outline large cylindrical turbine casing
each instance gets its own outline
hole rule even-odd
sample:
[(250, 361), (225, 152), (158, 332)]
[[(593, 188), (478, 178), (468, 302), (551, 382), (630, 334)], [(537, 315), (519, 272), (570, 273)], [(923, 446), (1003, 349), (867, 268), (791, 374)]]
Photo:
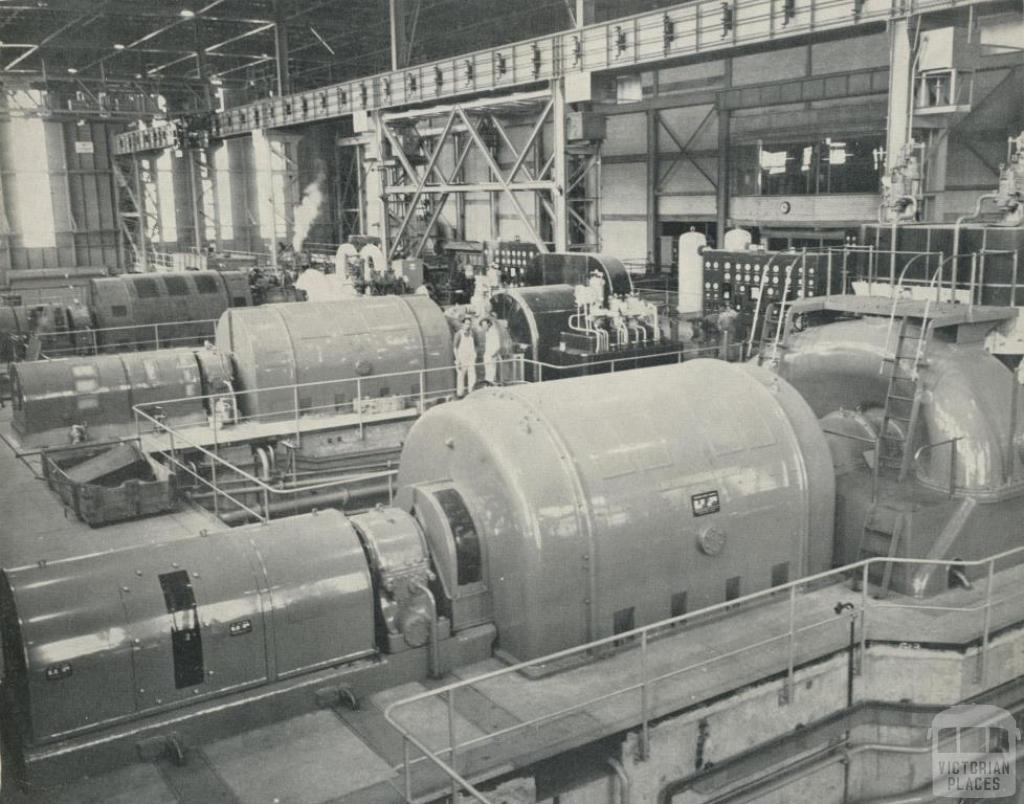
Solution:
[[(432, 409), (416, 423), (406, 441), (401, 461), (399, 503), (409, 509), (419, 494), (459, 494), (472, 519), (484, 569), (482, 581), (492, 594), (501, 650), (520, 659), (536, 657), (760, 589), (829, 566), (832, 550), (834, 478), (829, 450), (813, 412), (787, 383), (759, 368), (698, 359), (688, 363), (592, 377), (477, 391), (461, 402)], [(467, 525), (456, 523), (466, 543)]]
[(207, 406), (202, 394), (222, 391), (230, 380), (227, 362), (223, 355), (213, 350), (181, 348), (107, 355), (103, 354), (44, 361), (29, 361), (12, 364), (10, 369), (13, 405), (13, 427), (20, 437), (22, 446), (51, 446), (68, 442), (68, 429), (73, 425), (85, 425), (92, 440), (121, 437), (135, 431), (133, 405), (151, 405), (150, 414), (159, 411), (170, 425), (204, 424), (207, 417)]
[(289, 303), (226, 311), (217, 324), (216, 345), (233, 356), (236, 391), (241, 392), (238, 402), (244, 415), (294, 415), (295, 391), (282, 386), (300, 385), (297, 402), (302, 411), (322, 412), (343, 411), (355, 397), (406, 395), (417, 398), (421, 391), (419, 371), (423, 370), (422, 391), (428, 395), (454, 387), (453, 358), (450, 330), (441, 309), (426, 296), (380, 296), (328, 302)]
[(223, 532), (55, 562), (4, 570), (0, 575), (0, 623), (4, 653), (4, 684), (20, 703), (13, 722), (23, 742), (38, 745), (207, 698), (290, 677), (375, 653), (374, 592), (361, 541), (349, 521), (340, 512), (328, 511)]
[(491, 303), (495, 315), (506, 322), (509, 335), (514, 344), (525, 350), (523, 354), (530, 360), (548, 362), (550, 352), (558, 348), (562, 333), (568, 330), (570, 317), (577, 312), (574, 286), (565, 284), (502, 289), (492, 294)]
[[(217, 319), (227, 308), (252, 306), (252, 299), (246, 274), (240, 272), (182, 271), (119, 276), (92, 279), (90, 284), (93, 314), (97, 328), (106, 330), (99, 335), (100, 346), (112, 349), (128, 346), (151, 348), (156, 345), (184, 344), (186, 338), (193, 340), (208, 336), (208, 326), (187, 323)], [(162, 324), (157, 332), (152, 328), (155, 324)]]

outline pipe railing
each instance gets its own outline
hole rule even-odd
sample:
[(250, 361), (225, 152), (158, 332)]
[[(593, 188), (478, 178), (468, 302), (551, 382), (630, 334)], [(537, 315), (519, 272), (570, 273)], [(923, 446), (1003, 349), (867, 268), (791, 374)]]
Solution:
[[(209, 461), (211, 480), (201, 479), (211, 490), (215, 513), (219, 514), (219, 500), (223, 497), (266, 524), (272, 517), (271, 498), (287, 495), (295, 499), (301, 494), (386, 478), (391, 501), (396, 469), (348, 476), (321, 483), (297, 484), (284, 488), (271, 484), (220, 456), (220, 436), (224, 428), (263, 421), (291, 421), (294, 425), (295, 446), (301, 444), (302, 418), (324, 412), (338, 413), (338, 405), (302, 406), (299, 392), (326, 386), (355, 387), (351, 402), (347, 403), (361, 432), (364, 428), (368, 403), (382, 398), (363, 396), (364, 381), (415, 377), (418, 385), (417, 393), (390, 397), (403, 406), (392, 412), (403, 413), (411, 398), (415, 412), (423, 413), (428, 402), (450, 397), (455, 391), (446, 384), (440, 388), (428, 388), (427, 375), (453, 372), (450, 367), (375, 375), (371, 378), (357, 378), (280, 386), (236, 392), (227, 392), (169, 399), (134, 405), (133, 410), (137, 438), (142, 442), (143, 433), (166, 436), (167, 448), (149, 449), (151, 453), (161, 455), (196, 478), (199, 474), (179, 460), (176, 453), (182, 449), (198, 453)], [(167, 423), (161, 410), (186, 403), (192, 406), (199, 402), (210, 412), (210, 429), (213, 435), (212, 450)], [(292, 409), (244, 417), (231, 416), (240, 396), (281, 392), (291, 393)], [(242, 503), (217, 482), (218, 468), (247, 481), (261, 497), (260, 511)], [(227, 420), (220, 400), (230, 399), (231, 404)]]
[[(971, 306), (983, 303), (983, 291), (995, 289), (1009, 289), (1008, 306), (1015, 306), (1018, 287), (1018, 253), (1012, 250), (990, 249), (967, 253), (947, 255), (940, 251), (917, 252), (877, 248), (872, 245), (863, 246), (850, 244), (842, 247), (829, 249), (829, 259), (834, 254), (842, 254), (844, 276), (852, 276), (855, 281), (866, 281), (871, 289), (880, 284), (895, 288), (894, 294), (905, 288), (926, 288), (936, 301), (942, 301), (945, 296), (949, 302), (965, 303)], [(986, 261), (992, 257), (1006, 257), (1012, 261), (1011, 282), (990, 282), (986, 280)], [(880, 256), (888, 256), (892, 269), (898, 256), (908, 257), (898, 277), (891, 269), (889, 277), (879, 277), (876, 268)], [(906, 270), (920, 258), (924, 261), (925, 268), (921, 276), (915, 276)], [(851, 256), (866, 257), (866, 264), (860, 262), (851, 270), (849, 264)], [(938, 256), (938, 262), (932, 267), (932, 258)]]
[(950, 472), (948, 496), (951, 498), (955, 496), (956, 486), (956, 472), (958, 452), (958, 443), (962, 437), (958, 436), (947, 439), (922, 446), (916, 450), (913, 457), (913, 461), (915, 468), (915, 473), (918, 466), (920, 457), (926, 452), (941, 446), (950, 445), (950, 461), (949, 472)]
[[(393, 481), (398, 473), (394, 470), (349, 475), (320, 483), (301, 484), (293, 483), (285, 487), (269, 483), (220, 456), (220, 433), (246, 424), (289, 421), (295, 447), (301, 445), (303, 422), (322, 414), (339, 414), (339, 404), (302, 405), (303, 394), (329, 386), (354, 391), (344, 406), (362, 434), (373, 406), (383, 401), (392, 408), (384, 413), (421, 415), (431, 404), (453, 398), (456, 389), (447, 381), (432, 384), (429, 379), (436, 374), (449, 379), (455, 370), (448, 366), (368, 376), (174, 398), (134, 405), (135, 437), (142, 443), (144, 433), (167, 438), (167, 447), (147, 443), (149, 453), (164, 456), (172, 463), (203, 482), (210, 490), (215, 512), (219, 514), (219, 499), (223, 498), (239, 506), (260, 521), (267, 522), (271, 519), (271, 498), (341, 487), (377, 479), (387, 479), (389, 502), (393, 495)], [(506, 384), (540, 381), (553, 379), (552, 374), (570, 373), (580, 368), (530, 360), (518, 355), (497, 362), (501, 370), (511, 377)], [(676, 361), (717, 355), (718, 346), (692, 350), (677, 350), (649, 355), (612, 357), (586, 364), (587, 370), (606, 370), (613, 374), (623, 362), (631, 367), (639, 361)], [(196, 425), (168, 423), (164, 410), (184, 405), (194, 408), (198, 402), (209, 414), (209, 429), (213, 437), (213, 444), (201, 444), (185, 433), (186, 428), (194, 432)], [(286, 409), (246, 416), (225, 415), (220, 400), (231, 399), (230, 410), (237, 411), (238, 400), (247, 396), (277, 393), (291, 395), (291, 405)], [(229, 472), (232, 478), (241, 477), (263, 499), (256, 510), (231, 496), (223, 483), (218, 483), (217, 471)], [(397, 384), (403, 380), (414, 379), (415, 392), (384, 397), (364, 395), (367, 382), (393, 381)], [(199, 478), (195, 470), (178, 459), (177, 453), (183, 450), (196, 452), (208, 459), (212, 478)]]
[[(384, 710), (384, 717), (402, 737), (405, 802), (413, 802), (412, 765), (429, 761), (449, 780), (453, 801), (461, 793), (482, 804), (491, 802), (458, 768), (460, 756), (469, 749), (525, 729), (530, 729), (633, 692), (637, 698), (636, 723), (640, 729), (640, 756), (648, 755), (650, 722), (656, 715), (650, 708), (651, 686), (687, 674), (706, 673), (724, 661), (742, 662), (743, 657), (777, 644), (786, 645), (785, 690), (791, 701), (802, 638), (837, 622), (849, 622), (859, 629), (859, 635), (848, 644), (851, 651), (858, 645), (860, 658), (855, 674), (867, 675), (866, 651), (869, 638), (870, 612), (885, 609), (941, 611), (982, 617), (975, 678), (978, 683), (987, 683), (987, 661), (993, 629), (992, 613), (994, 608), (1024, 598), (1024, 589), (997, 598), (994, 594), (994, 578), (997, 563), (1024, 559), (1024, 545), (978, 560), (923, 559), (874, 557), (665, 620), (449, 684), (394, 702)], [(593, 659), (605, 657), (610, 652), (625, 652), (624, 644), (638, 647), (634, 681), (591, 696), (496, 731), (459, 742), (455, 722), (455, 699), (460, 691), (535, 668), (578, 657)], [(785, 626), (779, 632), (706, 659), (659, 673), (652, 673), (650, 654), (651, 641), (692, 622), (785, 595), (788, 599), (788, 615)], [(971, 604), (945, 606), (922, 603), (872, 600), (868, 591), (871, 569), (888, 565), (983, 569), (986, 579), (983, 595)], [(420, 702), (443, 697), (447, 713), (448, 745), (434, 749), (400, 722), (400, 712)], [(859, 578), (857, 602), (834, 610), (834, 614), (805, 622), (807, 607), (799, 605), (800, 594), (843, 582)], [(422, 756), (412, 759), (413, 747)]]
[[(272, 518), (271, 497), (288, 496), (295, 498), (299, 495), (331, 488), (339, 488), (371, 480), (387, 479), (388, 485), (389, 504), (393, 499), (393, 485), (398, 469), (385, 470), (352, 475), (323, 482), (280, 487), (269, 483), (221, 457), (217, 445), (211, 450), (193, 441), (139, 408), (144, 406), (135, 406), (134, 410), (137, 418), (149, 421), (156, 432), (161, 432), (168, 437), (168, 448), (155, 450), (151, 454), (161, 455), (176, 467), (184, 471), (211, 490), (215, 514), (219, 514), (218, 500), (223, 497), (266, 525)], [(217, 465), (249, 482), (261, 497), (260, 507), (255, 509), (240, 500), (217, 481)], [(208, 479), (187, 463), (179, 459), (177, 453), (181, 450), (195, 451), (209, 460), (212, 470), (212, 478)]]
[[(129, 348), (152, 344), (152, 349), (172, 348), (184, 342), (191, 343), (214, 335), (217, 319), (199, 319), (191, 321), (164, 322), (56, 332), (34, 333), (43, 346), (41, 356), (49, 358), (71, 355), (96, 355), (104, 348), (111, 348), (120, 351)], [(70, 338), (75, 341), (75, 345), (66, 347), (45, 348), (46, 341), (58, 341)], [(199, 332), (189, 335), (171, 335), (165, 333), (184, 327), (198, 328)], [(112, 343), (106, 343), (108, 338), (120, 333), (132, 333), (135, 337), (128, 341), (116, 340)], [(153, 333), (150, 338), (145, 333)]]

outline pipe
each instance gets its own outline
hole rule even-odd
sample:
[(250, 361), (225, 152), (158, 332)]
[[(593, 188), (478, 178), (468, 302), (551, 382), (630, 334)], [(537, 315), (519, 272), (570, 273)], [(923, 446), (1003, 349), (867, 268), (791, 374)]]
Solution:
[(443, 674), (441, 667), (438, 631), (436, 599), (428, 587), (421, 579), (412, 583), (412, 588), (424, 595), (429, 602), (430, 616), (428, 660), (428, 673), (431, 678), (441, 678)]
[(1018, 412), (1020, 392), (1020, 384), (1018, 375), (1014, 371), (1010, 402), (1010, 419), (1008, 429), (1008, 437), (1005, 454), (1004, 478), (1007, 485), (1012, 481), (1014, 465), (1015, 447), (1018, 424)]
[[(324, 507), (338, 504), (345, 505), (350, 502), (378, 494), (387, 494), (389, 484), (385, 482), (376, 484), (355, 490), (343, 489), (333, 492), (305, 496), (295, 500), (283, 500), (272, 503), (266, 508), (271, 516), (282, 513), (303, 513), (314, 508)], [(232, 525), (241, 523), (247, 520), (252, 516), (247, 510), (243, 509), (225, 512), (219, 515), (224, 524)]]
[(619, 804), (631, 804), (631, 786), (629, 778), (621, 761), (614, 757), (608, 757), (606, 762), (612, 770), (618, 781), (619, 795)]
[(954, 262), (959, 256), (959, 247), (961, 226), (964, 221), (976, 219), (981, 216), (981, 209), (982, 203), (986, 200), (993, 200), (998, 198), (998, 193), (988, 193), (978, 197), (973, 211), (960, 216), (956, 219), (954, 227), (953, 256)]
[[(352, 466), (344, 474), (326, 475), (317, 470), (301, 471), (296, 474), (288, 472), (288, 478), (281, 481), (275, 488), (282, 490), (302, 491), (311, 486), (320, 486), (331, 481), (357, 483), (375, 478), (360, 476), (369, 473), (393, 471), (397, 468), (394, 464), (373, 464)], [(244, 492), (251, 491), (260, 492), (264, 490), (262, 486), (254, 485), (245, 477), (223, 478), (217, 486), (226, 490)], [(205, 495), (213, 492), (204, 492)], [(268, 485), (272, 485), (268, 480)]]
[[(271, 487), (271, 493), (276, 495), (281, 493), (300, 494), (307, 492), (315, 492), (332, 493), (324, 488), (323, 483), (330, 483), (333, 478), (326, 478), (320, 483), (311, 483), (303, 484), (290, 481), (284, 481), (279, 485)], [(217, 487), (224, 492), (232, 495), (253, 494), (262, 494), (268, 490), (263, 486), (253, 484), (242, 486), (219, 483)], [(210, 499), (217, 495), (216, 491), (209, 490), (191, 493), (190, 497), (192, 501)], [(370, 480), (359, 480), (353, 479), (344, 487), (354, 494), (361, 490), (357, 486)], [(342, 484), (347, 478), (339, 478), (338, 486)]]
[[(921, 370), (921, 382), (926, 395), (920, 410), (920, 421), (924, 429), (924, 445), (957, 439), (957, 457), (954, 476), (950, 477), (950, 464), (943, 450), (928, 450), (929, 460), (916, 468), (919, 482), (944, 493), (954, 481), (957, 491), (980, 495), (1005, 491), (1004, 456), (1010, 413), (1006, 405), (1013, 376), (1000, 361), (985, 352), (981, 345), (954, 344), (935, 338), (928, 343), (928, 365)], [(841, 408), (883, 407), (889, 376), (879, 369), (887, 355), (885, 319), (866, 318), (814, 327), (791, 335), (776, 372), (795, 386), (819, 418)]]

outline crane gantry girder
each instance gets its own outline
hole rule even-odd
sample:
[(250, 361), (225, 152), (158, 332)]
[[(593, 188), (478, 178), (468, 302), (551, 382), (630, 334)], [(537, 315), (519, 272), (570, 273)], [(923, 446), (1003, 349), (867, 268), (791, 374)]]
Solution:
[[(996, 4), (997, 0), (699, 0), (546, 36), (531, 39), (236, 107), (199, 120), (215, 140), (255, 131), (497, 92), (516, 91), (553, 80), (713, 54), (724, 56), (739, 49), (814, 35), (865, 29), (909, 16), (964, 7)], [(119, 154), (176, 147), (175, 122), (120, 134), (115, 145)]]

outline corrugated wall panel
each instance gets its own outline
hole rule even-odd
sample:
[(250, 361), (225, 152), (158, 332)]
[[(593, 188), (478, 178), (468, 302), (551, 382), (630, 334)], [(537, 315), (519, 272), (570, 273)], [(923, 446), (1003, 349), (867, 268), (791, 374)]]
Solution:
[(889, 62), (889, 46), (888, 35), (883, 32), (867, 36), (855, 37), (814, 44), (811, 47), (811, 56), (812, 74), (823, 74), (862, 70), (867, 68), (886, 66)]
[(733, 61), (732, 84), (738, 86), (763, 83), (806, 75), (808, 60), (808, 48), (803, 46), (734, 57)]
[(644, 113), (632, 113), (628, 114), (607, 116), (607, 133), (602, 152), (606, 156), (610, 156), (626, 154), (637, 154), (646, 152), (646, 117)]
[(606, 164), (602, 166), (602, 213), (606, 216), (612, 215), (635, 214), (642, 215), (646, 213), (646, 164), (641, 161), (621, 164)]
[(624, 221), (605, 218), (602, 227), (603, 252), (623, 260), (637, 260), (644, 259), (646, 255), (646, 221)]

